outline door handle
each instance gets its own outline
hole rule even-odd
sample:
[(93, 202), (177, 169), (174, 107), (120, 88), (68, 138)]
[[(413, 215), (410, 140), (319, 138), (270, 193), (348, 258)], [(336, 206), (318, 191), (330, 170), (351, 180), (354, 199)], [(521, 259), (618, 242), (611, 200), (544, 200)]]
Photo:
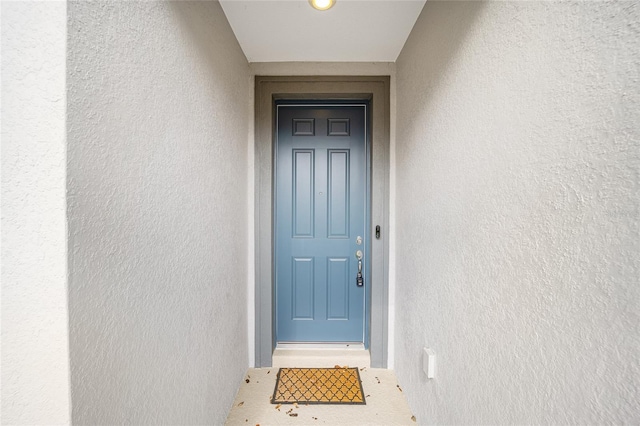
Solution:
[(358, 260), (358, 269), (356, 281), (357, 286), (360, 287), (364, 286), (364, 281), (362, 271), (362, 260), (363, 254), (361, 250), (357, 250), (356, 255), (356, 256)]

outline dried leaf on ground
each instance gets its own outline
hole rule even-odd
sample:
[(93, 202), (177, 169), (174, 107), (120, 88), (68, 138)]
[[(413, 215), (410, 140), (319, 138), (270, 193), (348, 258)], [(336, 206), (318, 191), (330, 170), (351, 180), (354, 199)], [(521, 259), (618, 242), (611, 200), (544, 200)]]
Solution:
[(248, 379), (245, 379), (245, 381), (246, 383), (250, 383), (250, 379), (246, 378)]
[(280, 411), (281, 404), (277, 404), (275, 408), (276, 410)]
[(415, 416), (411, 416), (411, 420), (414, 422), (416, 422), (416, 417)]
[(298, 413), (290, 413), (289, 416), (292, 417), (297, 417), (298, 415)]
[(401, 392), (403, 392), (401, 387), (398, 385), (396, 385), (397, 387), (400, 391)]
[(239, 407), (243, 405), (244, 403), (244, 401), (241, 401), (240, 404), (239, 402), (237, 406)]

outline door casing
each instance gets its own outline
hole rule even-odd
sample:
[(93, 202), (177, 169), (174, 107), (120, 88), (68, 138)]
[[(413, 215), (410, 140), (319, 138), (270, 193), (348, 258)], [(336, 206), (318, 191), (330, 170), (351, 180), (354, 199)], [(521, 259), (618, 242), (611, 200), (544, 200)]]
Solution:
[[(275, 104), (277, 100), (368, 101), (371, 109), (371, 139), (370, 174), (371, 178), (370, 195), (371, 221), (369, 226), (371, 269), (370, 327), (369, 331), (371, 367), (387, 368), (388, 330), (389, 201), (389, 155), (390, 133), (389, 76), (255, 76), (255, 308), (255, 351), (256, 367), (268, 367), (272, 365), (272, 354), (276, 344), (274, 298), (274, 236), (273, 216), (274, 208), (274, 177)], [(380, 238), (375, 238), (375, 228), (379, 225), (381, 229)]]

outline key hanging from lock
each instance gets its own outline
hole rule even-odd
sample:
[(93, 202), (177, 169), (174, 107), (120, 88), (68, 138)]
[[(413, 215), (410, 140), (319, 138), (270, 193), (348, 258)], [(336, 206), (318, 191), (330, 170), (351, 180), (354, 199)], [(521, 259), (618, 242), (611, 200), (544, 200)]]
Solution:
[(356, 256), (358, 260), (358, 269), (356, 281), (357, 286), (360, 287), (364, 286), (364, 281), (362, 271), (362, 259), (363, 255), (361, 250), (356, 251)]

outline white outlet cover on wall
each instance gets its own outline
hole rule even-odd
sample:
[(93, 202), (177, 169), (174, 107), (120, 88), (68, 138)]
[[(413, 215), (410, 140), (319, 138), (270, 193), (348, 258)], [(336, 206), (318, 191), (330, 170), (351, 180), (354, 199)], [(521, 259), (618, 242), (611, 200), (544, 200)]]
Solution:
[(427, 348), (423, 348), (423, 370), (427, 377), (427, 378), (431, 379), (435, 377), (435, 354), (433, 350)]

